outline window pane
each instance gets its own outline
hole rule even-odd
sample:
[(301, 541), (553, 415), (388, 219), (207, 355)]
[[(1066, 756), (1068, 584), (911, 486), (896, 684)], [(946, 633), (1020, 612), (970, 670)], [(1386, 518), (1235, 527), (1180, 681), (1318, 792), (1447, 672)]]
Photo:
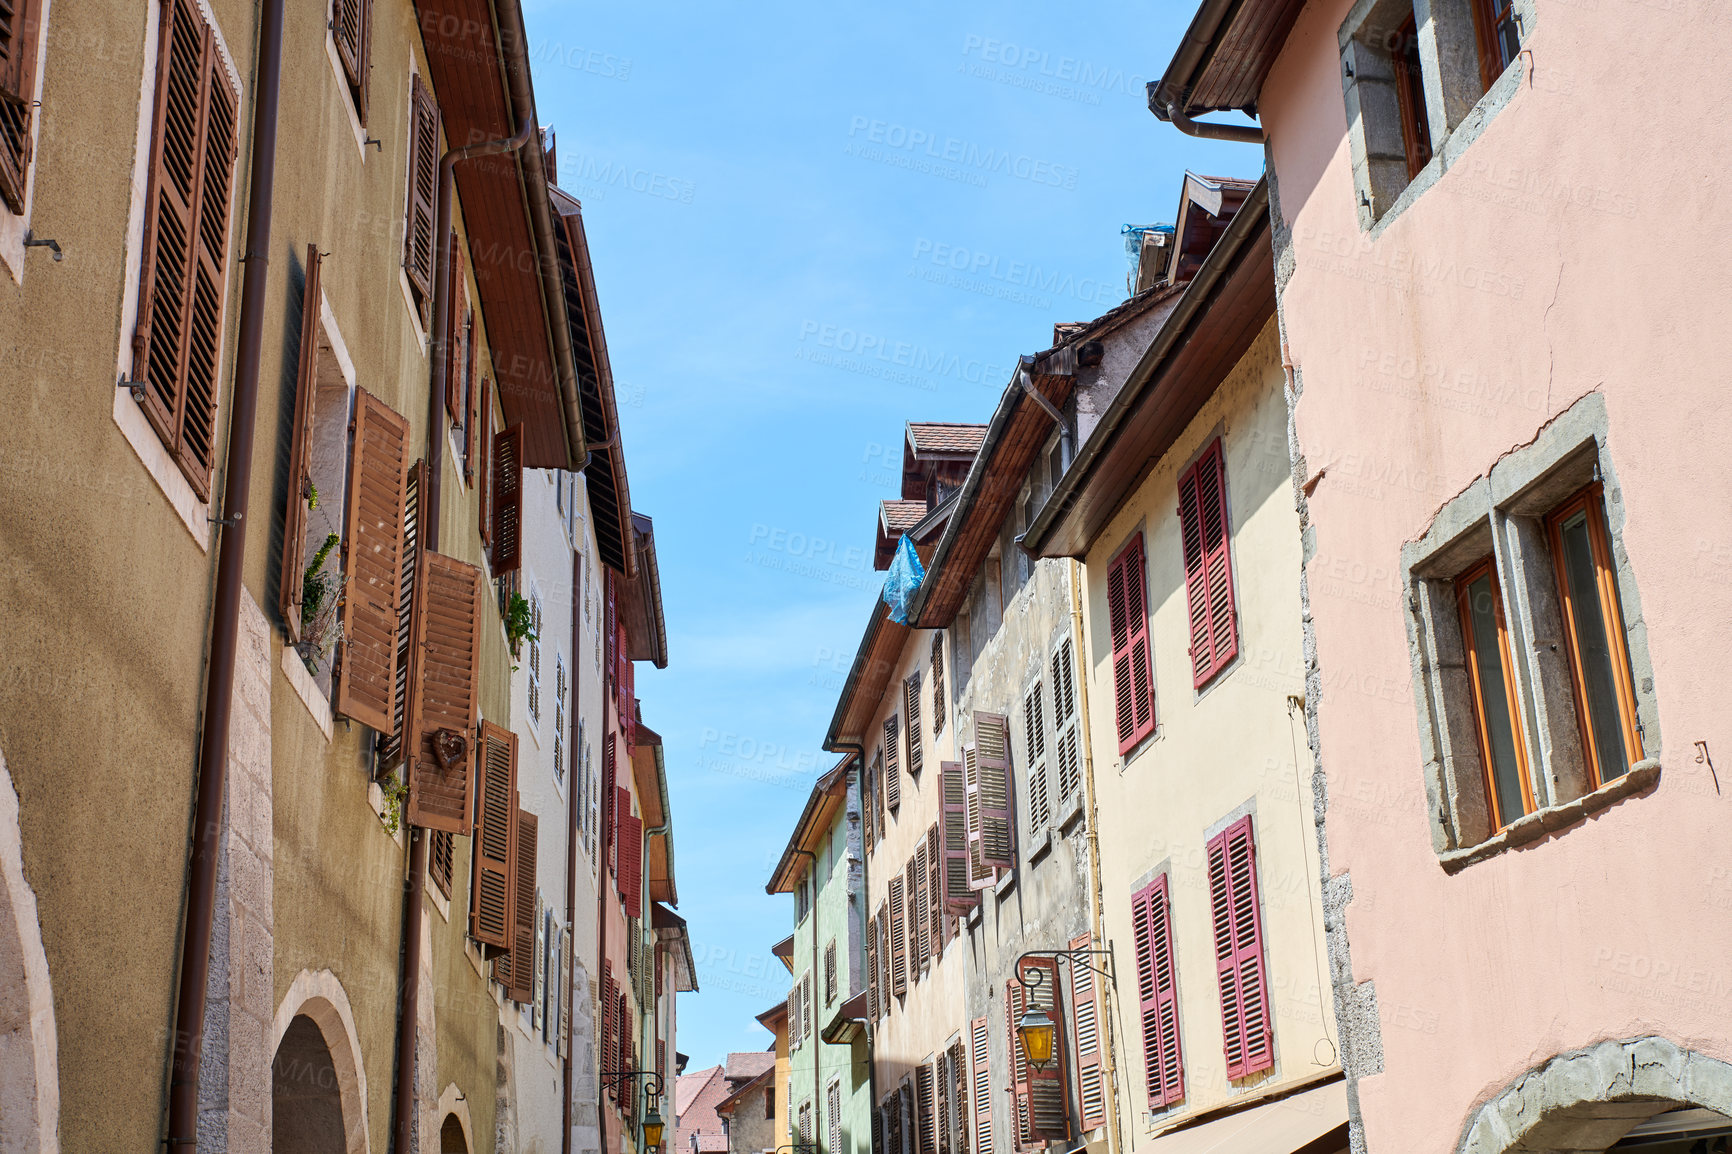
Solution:
[(1479, 699), (1492, 762), (1491, 770), (1501, 822), (1506, 825), (1525, 814), (1515, 734), (1510, 706), (1505, 690), (1505, 678), (1500, 644), (1497, 608), (1492, 586), (1492, 575), (1488, 573), (1471, 583), (1468, 589), (1469, 610), (1472, 623), (1472, 643), (1477, 660)]
[(1598, 761), (1602, 783), (1622, 775), (1628, 769), (1619, 714), (1616, 670), (1608, 639), (1606, 616), (1600, 598), (1589, 526), (1585, 509), (1565, 520), (1559, 527), (1575, 627), (1573, 639), (1580, 664), (1588, 712), (1587, 725)]

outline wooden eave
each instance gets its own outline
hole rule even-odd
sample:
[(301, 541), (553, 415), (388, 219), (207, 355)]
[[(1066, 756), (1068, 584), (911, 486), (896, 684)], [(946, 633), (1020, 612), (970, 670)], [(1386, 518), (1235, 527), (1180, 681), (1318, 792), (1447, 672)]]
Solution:
[(1112, 402), (1028, 530), (1023, 546), (1041, 557), (1081, 557), (1125, 499), (1147, 475), (1251, 345), (1275, 311), (1274, 267), (1268, 216), (1267, 184), (1258, 182)]
[(823, 748), (830, 752), (857, 752), (853, 747), (869, 747), (875, 739), (868, 729), (875, 721), (878, 708), (892, 676), (898, 668), (910, 629), (891, 620), (883, 597), (874, 600), (867, 627), (839, 697)]
[(627, 651), (632, 660), (650, 660), (659, 669), (665, 669), (668, 663), (667, 636), (659, 579), (659, 568), (654, 544), (653, 523), (648, 516), (632, 513), (632, 521), (638, 575), (622, 589), (619, 611), (626, 628)]
[(1162, 78), (1148, 85), (1148, 106), (1160, 119), (1168, 119), (1167, 104), (1177, 104), (1185, 115), (1192, 116), (1211, 111), (1240, 110), (1255, 117), (1263, 83), (1280, 53), (1303, 5), (1303, 0), (1203, 0)]
[(666, 826), (662, 832), (646, 839), (646, 874), (651, 899), (677, 906), (677, 887), (675, 877), (670, 801), (665, 788), (666, 776), (663, 743), (659, 735), (639, 721), (632, 765), (633, 780), (646, 831)]

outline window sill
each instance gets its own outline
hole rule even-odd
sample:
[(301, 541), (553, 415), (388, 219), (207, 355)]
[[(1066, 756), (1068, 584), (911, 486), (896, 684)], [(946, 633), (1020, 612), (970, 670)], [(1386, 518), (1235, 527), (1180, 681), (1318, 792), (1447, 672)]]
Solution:
[(993, 888), (995, 895), (1001, 900), (1005, 899), (1015, 888), (1017, 876), (1015, 870), (1007, 870), (1002, 877), (998, 879)]
[(285, 644), (282, 649), (281, 666), (285, 676), (316, 723), (328, 743), (333, 738), (333, 716), (330, 704), (321, 691), (294, 646)]
[(332, 32), (328, 26), (326, 41), (327, 51), (336, 81), (340, 101), (343, 105), (352, 131), (363, 166), (367, 157), (366, 148), (367, 138), (364, 126), (359, 118)]
[(1053, 835), (1050, 827), (1043, 830), (1032, 839), (1028, 853), (1028, 863), (1032, 867), (1050, 855), (1053, 844)]
[[(424, 891), (430, 899), (435, 909), (448, 925), (450, 921), (450, 915), (451, 899), (442, 892), (429, 876)], [(422, 836), (431, 836), (426, 831)]]
[(1081, 820), (1083, 813), (1083, 798), (1079, 792), (1069, 809), (1059, 821), (1058, 826), (1060, 834), (1066, 836), (1070, 835), (1077, 823)]
[(1658, 782), (1661, 769), (1660, 761), (1651, 759), (1637, 763), (1624, 775), (1594, 791), (1566, 804), (1543, 808), (1521, 818), (1477, 846), (1439, 853), (1439, 861), (1446, 872), (1452, 874), (1470, 865), (1514, 848), (1536, 842), (1548, 835), (1561, 832), (1624, 798), (1646, 792)]
[(380, 822), (381, 827), (401, 848), (404, 843), (402, 826), (395, 832), (390, 832), (385, 823), (385, 815), (387, 808), (387, 800), (379, 781), (370, 781), (368, 787), (368, 802), (373, 812)]
[(210, 504), (199, 499), (146, 417), (140, 404), (135, 402), (127, 389), (116, 387), (114, 391), (113, 419), (127, 441), (191, 535), (200, 550), (208, 554), (210, 545)]

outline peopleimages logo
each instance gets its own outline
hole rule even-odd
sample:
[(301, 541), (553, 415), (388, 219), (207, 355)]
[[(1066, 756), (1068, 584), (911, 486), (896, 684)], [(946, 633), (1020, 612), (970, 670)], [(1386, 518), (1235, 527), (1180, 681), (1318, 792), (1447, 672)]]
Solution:
[(1078, 172), (1076, 168), (1009, 151), (987, 147), (924, 129), (857, 115), (849, 120), (850, 153), (869, 159), (890, 161), (876, 145), (893, 150), (891, 154), (928, 160), (939, 165), (955, 165), (963, 173), (976, 178), (994, 174), (1070, 190), (1076, 189)]
[[(1088, 304), (1110, 306), (1118, 303), (1123, 294), (1122, 285), (1087, 277), (1079, 278), (1023, 261), (1002, 259), (999, 255), (919, 237), (914, 244), (913, 258), (917, 265), (925, 264), (962, 275), (962, 281), (944, 280), (959, 287), (970, 288), (966, 278), (977, 278), (1056, 297), (1069, 297)], [(922, 270), (922, 279), (935, 279)], [(1041, 301), (1041, 307), (1050, 307), (1050, 301)]]
[(831, 351), (857, 359), (863, 363), (880, 362), (886, 367), (910, 370), (914, 373), (956, 377), (968, 383), (998, 385), (1008, 378), (1012, 366), (958, 355), (845, 327), (808, 320), (802, 322), (800, 338), (803, 347), (809, 342), (816, 347), (797, 350), (797, 357), (822, 363), (836, 363), (823, 354)]
[[(1104, 91), (1142, 96), (1146, 78), (1115, 67), (1099, 65), (1073, 57), (1053, 54), (1048, 50), (971, 34), (965, 37), (962, 56), (1032, 76), (1020, 85), (1004, 74), (973, 73), (986, 78), (1092, 104), (1099, 104), (1098, 92)], [(1036, 83), (1032, 77), (1044, 78), (1048, 83)]]

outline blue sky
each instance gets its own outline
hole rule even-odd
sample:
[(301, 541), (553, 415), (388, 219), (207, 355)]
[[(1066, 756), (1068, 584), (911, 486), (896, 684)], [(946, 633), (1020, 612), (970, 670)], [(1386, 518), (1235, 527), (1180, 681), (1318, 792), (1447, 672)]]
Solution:
[(1188, 139), (1147, 112), (1142, 85), (1168, 62), (1195, 5), (1032, 4), (533, 3), (526, 4), (540, 117), (557, 132), (560, 184), (582, 200), (621, 411), (633, 507), (655, 519), (671, 666), (637, 674), (647, 724), (663, 735), (673, 797), (680, 910), (690, 924), (702, 992), (681, 997), (679, 1039), (695, 1070), (770, 1041), (753, 1016), (786, 996), (787, 976), (768, 948), (791, 931), (791, 899), (763, 891), (816, 774), (836, 760), (819, 748), (882, 576), (870, 569), (876, 501), (896, 496), (906, 420), (987, 420), (1018, 356), (1049, 347), (1054, 322), (1087, 320), (1124, 299), (1128, 266), (1120, 226), (1171, 220), (1183, 170), (1252, 177), (1262, 170), (1259, 148)]

